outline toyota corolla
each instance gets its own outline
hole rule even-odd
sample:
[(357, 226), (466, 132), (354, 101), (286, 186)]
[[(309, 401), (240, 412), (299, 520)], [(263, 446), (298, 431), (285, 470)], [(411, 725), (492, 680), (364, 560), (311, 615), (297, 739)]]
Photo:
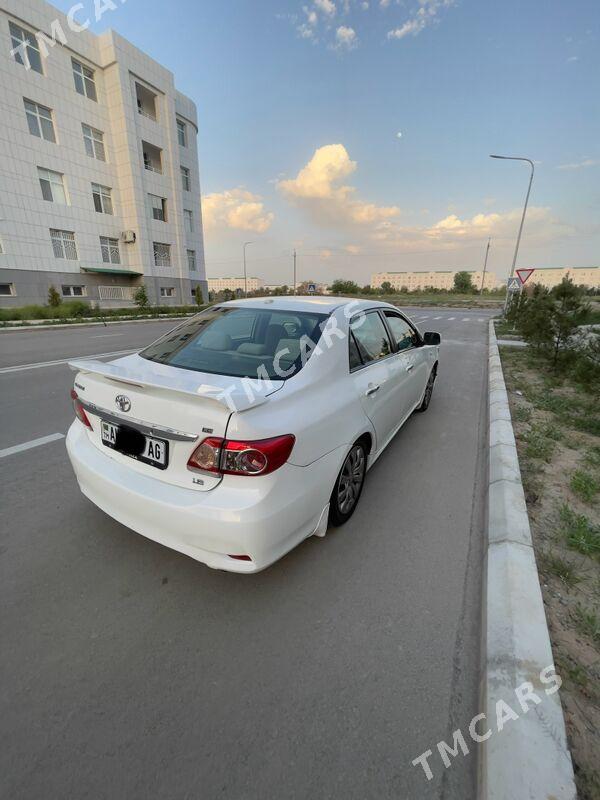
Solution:
[(140, 352), (108, 363), (90, 360), (70, 362), (77, 374), (71, 394), (76, 417), (67, 436), (67, 449), (82, 493), (111, 517), (139, 533), (213, 567), (238, 572), (255, 572), (266, 568), (310, 535), (323, 536), (329, 525), (340, 526), (351, 517), (359, 501), (367, 471), (411, 414), (428, 409), (438, 369), (440, 334), (423, 333), (395, 307), (385, 303), (330, 297), (282, 297), (232, 301), (212, 307), (189, 319)]

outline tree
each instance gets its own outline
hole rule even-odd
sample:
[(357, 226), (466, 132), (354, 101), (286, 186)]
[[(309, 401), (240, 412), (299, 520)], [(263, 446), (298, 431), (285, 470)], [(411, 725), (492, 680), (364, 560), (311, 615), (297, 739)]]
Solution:
[(453, 290), (457, 293), (472, 293), (476, 290), (472, 282), (471, 274), (466, 271), (458, 271), (454, 276), (454, 285)]
[(507, 317), (520, 332), (526, 342), (538, 348), (549, 347), (552, 341), (553, 333), (552, 323), (553, 301), (548, 290), (541, 286), (536, 285), (530, 298), (524, 293), (512, 298), (508, 310)]
[(141, 285), (136, 291), (134, 295), (134, 302), (141, 310), (145, 310), (149, 305), (149, 300), (147, 292), (145, 285)]
[(61, 305), (62, 301), (61, 295), (59, 294), (54, 285), (50, 285), (48, 291), (48, 305), (55, 308)]
[(556, 365), (560, 350), (566, 346), (569, 340), (576, 331), (578, 326), (584, 322), (589, 312), (589, 307), (583, 302), (584, 292), (582, 288), (574, 285), (570, 279), (565, 277), (558, 286), (554, 287), (551, 292), (554, 302), (554, 307), (552, 317), (553, 341), (553, 364)]
[(203, 298), (201, 288), (198, 284), (194, 289), (194, 293), (195, 301), (197, 306), (201, 306), (203, 303)]
[(381, 285), (380, 289), (382, 294), (390, 294), (394, 293), (394, 290), (392, 284), (388, 281), (384, 281)]
[(360, 287), (353, 281), (339, 279), (334, 281), (330, 287), (330, 292), (335, 295), (340, 294), (356, 294), (360, 293)]

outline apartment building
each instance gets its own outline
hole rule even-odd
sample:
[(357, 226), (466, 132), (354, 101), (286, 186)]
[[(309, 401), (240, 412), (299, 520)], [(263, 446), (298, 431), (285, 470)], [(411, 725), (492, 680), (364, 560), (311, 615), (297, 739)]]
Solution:
[[(144, 283), (151, 301), (160, 304), (189, 304), (196, 285), (207, 296), (196, 140), (198, 126), (195, 104), (175, 89), (174, 75), (112, 30), (98, 36), (80, 27), (95, 10), (79, 5), (76, 23), (43, 0), (3, 0), (0, 12), (0, 224), (0, 307), (46, 302), (50, 285), (66, 298), (85, 298), (106, 307), (132, 304), (134, 291)], [(103, 20), (118, 25), (117, 5)]]
[[(208, 278), (208, 291), (216, 293), (226, 290), (230, 290), (234, 292), (244, 292), (245, 286), (245, 280), (243, 276), (241, 277), (232, 277)], [(247, 276), (247, 292), (253, 292), (264, 288), (264, 282), (261, 278)]]
[[(371, 288), (380, 288), (383, 283), (389, 282), (394, 289), (399, 290), (404, 287), (410, 291), (419, 290), (424, 290), (428, 288), (443, 289), (448, 290), (454, 288), (454, 277), (457, 271), (447, 270), (438, 270), (434, 271), (423, 271), (385, 272), (373, 274), (371, 278)], [(484, 288), (489, 289), (496, 289), (500, 284), (496, 275), (492, 272), (486, 270)], [(479, 271), (466, 270), (471, 276), (472, 284), (480, 290), (482, 284), (483, 272)]]
[(536, 269), (529, 279), (528, 284), (538, 284), (550, 289), (561, 283), (564, 277), (568, 277), (575, 285), (581, 285), (591, 288), (600, 288), (600, 267), (571, 267), (569, 268), (546, 268)]

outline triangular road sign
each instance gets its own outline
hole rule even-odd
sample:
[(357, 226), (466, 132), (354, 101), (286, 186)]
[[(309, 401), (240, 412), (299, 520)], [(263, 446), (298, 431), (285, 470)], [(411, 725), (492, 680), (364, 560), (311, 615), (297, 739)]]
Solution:
[(507, 279), (507, 289), (509, 292), (514, 291), (519, 291), (521, 284), (519, 278), (516, 277), (512, 277)]
[(521, 284), (525, 284), (525, 283), (535, 270), (533, 269), (517, 269), (516, 272), (519, 278)]

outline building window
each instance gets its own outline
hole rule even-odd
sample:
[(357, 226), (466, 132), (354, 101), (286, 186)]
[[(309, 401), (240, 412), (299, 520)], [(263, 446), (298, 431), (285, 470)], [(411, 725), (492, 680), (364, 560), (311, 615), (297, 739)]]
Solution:
[(160, 287), (160, 296), (163, 297), (171, 298), (175, 297), (175, 288), (173, 287)]
[(188, 268), (189, 271), (196, 271), (196, 255), (195, 250), (187, 250), (187, 254)]
[(177, 120), (177, 130), (178, 142), (180, 146), (187, 147), (187, 127), (185, 123), (181, 120)]
[(150, 194), (148, 196), (150, 203), (152, 214), (152, 218), (159, 221), (167, 222), (167, 200), (164, 198)]
[(43, 73), (40, 50), (36, 36), (32, 33), (23, 29), (12, 22), (9, 22), (9, 26), (11, 38), (12, 48), (11, 52), (14, 57), (16, 62), (43, 75)]
[(50, 229), (50, 234), (55, 258), (61, 258), (71, 260), (77, 260), (78, 256), (77, 251), (74, 233), (70, 231), (59, 230), (55, 229)]
[(100, 240), (102, 259), (104, 263), (121, 264), (118, 239), (100, 236)]
[(154, 262), (156, 266), (169, 267), (171, 266), (171, 248), (170, 244), (161, 243), (157, 242), (153, 242)]
[(194, 229), (193, 224), (193, 215), (191, 210), (184, 209), (184, 226), (186, 231), (191, 233)]
[(14, 288), (14, 284), (10, 283), (0, 283), (0, 296), (15, 296), (16, 293)]
[(96, 212), (113, 215), (113, 208), (111, 192), (111, 188), (94, 183), (91, 183), (92, 189), (94, 207)]
[(150, 171), (162, 174), (162, 162), (161, 149), (144, 141), (142, 143), (144, 168)]
[(29, 130), (32, 135), (50, 142), (56, 142), (54, 127), (52, 117), (52, 113), (50, 109), (28, 100), (24, 98), (24, 103)]
[(86, 287), (82, 285), (62, 285), (62, 295), (65, 297), (81, 297), (86, 296)]
[(73, 74), (76, 91), (80, 94), (94, 101), (97, 101), (96, 87), (94, 77), (94, 72), (84, 65), (72, 58), (72, 64)]
[(85, 124), (82, 124), (82, 129), (85, 150), (87, 155), (98, 160), (106, 161), (105, 147), (102, 132)]
[(180, 170), (182, 183), (182, 187), (184, 191), (190, 191), (191, 187), (190, 176), (190, 171), (187, 167), (180, 166)]
[(38, 176), (42, 193), (43, 199), (47, 201), (63, 205), (68, 205), (68, 202), (64, 185), (63, 174), (38, 167)]

